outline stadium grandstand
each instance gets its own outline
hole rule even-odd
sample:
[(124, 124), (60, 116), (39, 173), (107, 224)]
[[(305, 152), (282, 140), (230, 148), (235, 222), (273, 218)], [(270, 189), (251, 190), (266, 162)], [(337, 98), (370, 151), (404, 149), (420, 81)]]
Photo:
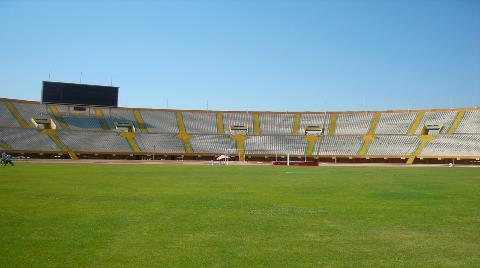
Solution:
[(35, 158), (108, 159), (192, 159), (211, 160), (226, 154), (231, 160), (248, 161), (270, 161), (287, 156), (298, 161), (364, 163), (376, 162), (381, 163), (462, 163), (466, 164), (480, 160), (480, 108), (383, 111), (342, 112), (286, 112), (177, 110), (68, 105), (1, 98), (0, 103), (0, 148), (13, 155)]
[(480, 268), (480, 0), (412, 1), (344, 0), (221, 1), (209, 0), (187, 1), (115, 0), (94, 1), (0, 0), (0, 268), (49, 267), (235, 268), (310, 267)]

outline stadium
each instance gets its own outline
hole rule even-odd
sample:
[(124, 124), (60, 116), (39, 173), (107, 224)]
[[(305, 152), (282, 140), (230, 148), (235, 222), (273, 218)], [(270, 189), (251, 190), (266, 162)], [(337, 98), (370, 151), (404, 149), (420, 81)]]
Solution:
[[(176, 160), (215, 160), (221, 156), (240, 161), (286, 161), (288, 156), (292, 161), (350, 163), (444, 163), (471, 164), (480, 163), (480, 108), (387, 111), (339, 112), (303, 112), (217, 111), (168, 110), (57, 104), (5, 99), (1, 99), (0, 110), (2, 117), (0, 123), (2, 149), (17, 156), (34, 158), (109, 159), (155, 159)], [(81, 104), (79, 99), (70, 102)]]
[[(0, 143), (2, 150), (13, 155), (17, 165), (4, 171), (1, 185), (3, 210), (2, 230), (4, 235), (2, 247), (9, 252), (1, 264), (52, 266), (156, 266), (160, 262), (172, 267), (223, 266), (383, 266), (442, 266), (447, 262), (453, 266), (470, 266), (478, 263), (478, 177), (478, 165), (480, 157), (480, 109), (474, 108), (396, 111), (333, 112), (294, 112), (176, 110), (108, 107), (97, 105), (55, 103), (48, 99), (38, 102), (9, 99), (0, 99)], [(100, 104), (101, 99), (84, 97), (88, 90), (104, 90), (97, 86), (44, 81), (43, 96), (82, 96), (84, 103)], [(78, 247), (103, 252), (91, 262)], [(52, 85), (61, 90), (61, 94), (49, 94), (48, 88)], [(450, 252), (446, 259), (437, 257), (438, 252)], [(33, 254), (28, 258), (21, 257), (23, 250)], [(343, 165), (368, 165), (359, 169)], [(405, 169), (415, 165), (435, 167)], [(83, 90), (74, 95), (72, 86)], [(97, 249), (97, 243), (104, 244), (103, 250)], [(79, 99), (62, 101), (78, 103)], [(441, 225), (435, 222), (445, 216)], [(219, 168), (215, 164), (230, 165)]]
[(480, 267), (480, 2), (476, 1), (378, 1), (374, 0), (182, 1), (55, 1), (0, 0), (0, 267)]

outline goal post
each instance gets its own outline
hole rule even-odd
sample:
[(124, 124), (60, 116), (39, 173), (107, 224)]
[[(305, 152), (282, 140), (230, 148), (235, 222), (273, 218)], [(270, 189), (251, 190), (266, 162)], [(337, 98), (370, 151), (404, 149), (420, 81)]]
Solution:
[(272, 165), (293, 166), (318, 166), (318, 162), (314, 161), (307, 161), (307, 156), (305, 155), (291, 155), (290, 152), (287, 152), (283, 154), (278, 154), (278, 152), (275, 156), (275, 161), (272, 161)]

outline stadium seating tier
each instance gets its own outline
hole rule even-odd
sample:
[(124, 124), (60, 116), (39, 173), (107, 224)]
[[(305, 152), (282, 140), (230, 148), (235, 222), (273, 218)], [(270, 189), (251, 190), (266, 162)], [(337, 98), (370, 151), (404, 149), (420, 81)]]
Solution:
[[(86, 107), (83, 111), (78, 111), (69, 105), (56, 105), (52, 107), (39, 103), (1, 99), (0, 104), (0, 145), (11, 150), (57, 152), (60, 145), (39, 130), (32, 122), (31, 118), (51, 118), (56, 125), (56, 137), (70, 150), (77, 152), (85, 152), (132, 153), (133, 146), (136, 152), (145, 153), (185, 154), (185, 153), (214, 155), (225, 154), (238, 154), (237, 147), (241, 146), (246, 155), (269, 155), (288, 154), (301, 156), (310, 153), (314, 156), (390, 156), (403, 157), (415, 155), (419, 157), (480, 157), (480, 109), (417, 111), (362, 112), (336, 113), (317, 113), (231, 112), (156, 110), (143, 109)], [(128, 139), (115, 129), (115, 123), (133, 123), (138, 132)], [(425, 125), (443, 125), (440, 134), (431, 136), (427, 141), (420, 136)], [(248, 127), (248, 133), (240, 140), (230, 135), (229, 128), (235, 125)], [(307, 127), (323, 128), (324, 132), (315, 140), (307, 139), (304, 132)]]

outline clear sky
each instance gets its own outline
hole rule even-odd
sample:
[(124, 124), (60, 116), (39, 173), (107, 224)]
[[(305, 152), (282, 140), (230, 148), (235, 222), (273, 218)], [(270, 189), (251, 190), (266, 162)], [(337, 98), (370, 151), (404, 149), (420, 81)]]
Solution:
[(120, 89), (120, 106), (163, 108), (167, 107), (183, 109), (205, 109), (207, 100), (211, 109), (237, 110), (316, 111), (473, 107), (480, 106), (480, 0), (419, 0), (405, 1), (389, 0), (311, 1), (305, 0), (277, 1), (259, 0), (231, 1), (227, 0), (209, 1), (106, 1), (40, 1), (0, 0), (0, 97), (34, 100), (40, 100), (41, 80), (49, 80), (49, 72), (52, 81), (79, 82), (81, 72), (83, 83), (109, 85), (111, 79)]

